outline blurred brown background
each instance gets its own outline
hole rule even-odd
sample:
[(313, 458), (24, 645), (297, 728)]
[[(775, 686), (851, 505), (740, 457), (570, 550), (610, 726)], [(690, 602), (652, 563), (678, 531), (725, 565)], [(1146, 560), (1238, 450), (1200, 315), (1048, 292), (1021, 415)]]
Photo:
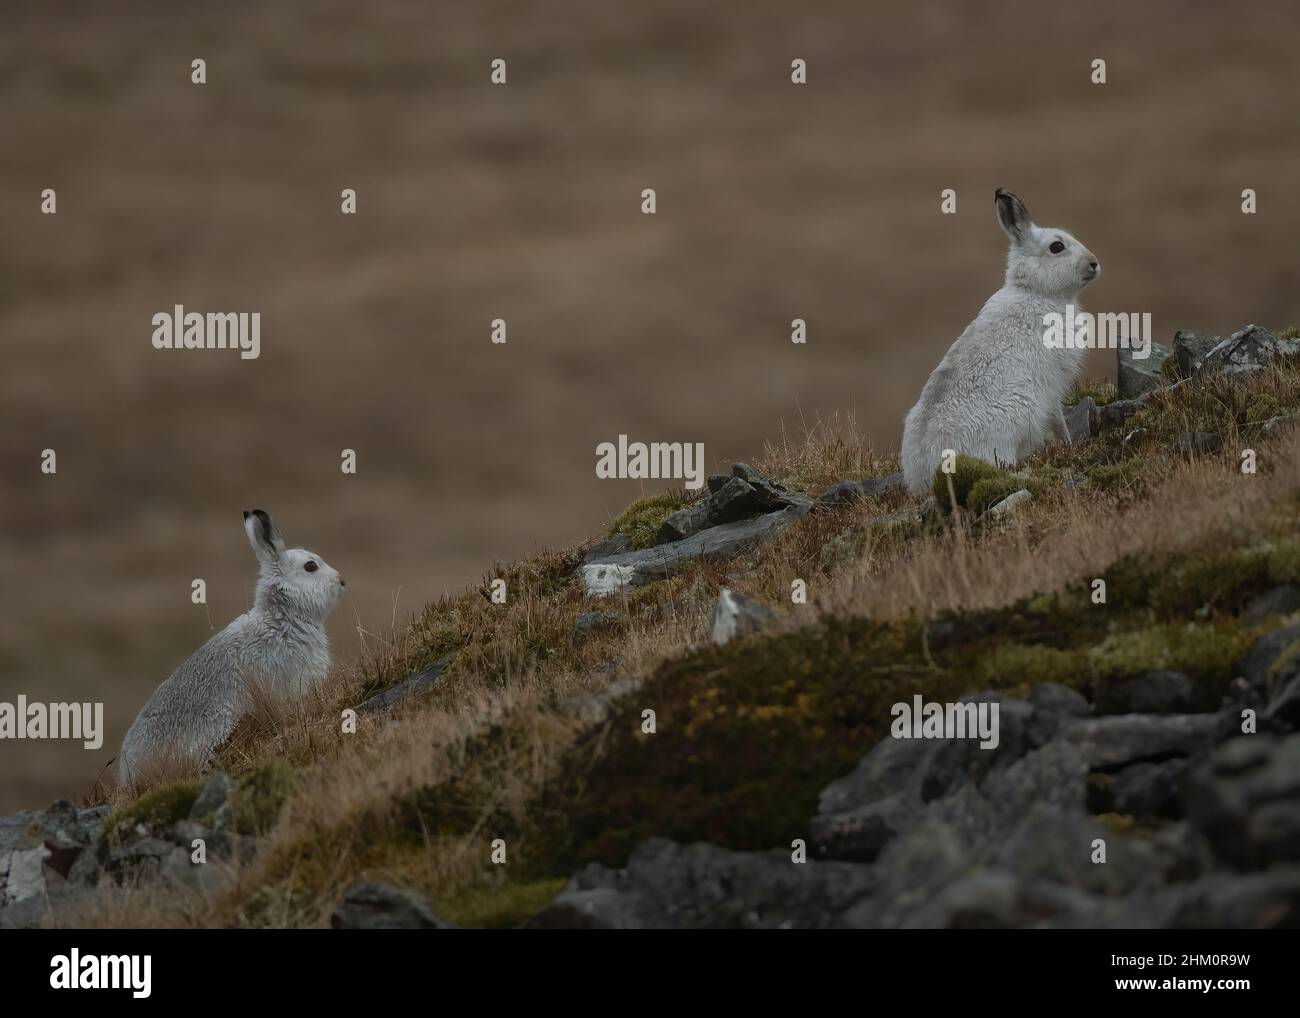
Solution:
[[(948, 344), (1000, 282), (1005, 246), (991, 210), (995, 186), (1017, 190), (1041, 223), (1073, 230), (1104, 263), (1089, 309), (1153, 312), (1158, 340), (1182, 326), (1208, 330), (1295, 323), (1300, 7), (1292, 3), (786, 3), (408, 3), (346, 0), (199, 5), (7, 4), (0, 41), (0, 525), (0, 700), (105, 700), (106, 746), (96, 754), (68, 744), (0, 743), (0, 812), (85, 792), (154, 685), (217, 628), (247, 606), (256, 567), (239, 525), (242, 508), (270, 508), (292, 542), (321, 552), (350, 582), (330, 627), (341, 659), (356, 654), (358, 622), (372, 632), (532, 548), (590, 536), (643, 488), (594, 478), (595, 445), (603, 440), (701, 441), (717, 469), (821, 415), (850, 410), (876, 447), (897, 446), (902, 417)], [(150, 317), (179, 303), (194, 311), (262, 311), (262, 356), (153, 350)], [(193, 577), (209, 582), (208, 612), (188, 599)], [(808, 319), (807, 347), (788, 342), (791, 318)], [(359, 215), (339, 214), (341, 188), (358, 190)], [(508, 319), (508, 345), (489, 343), (490, 319)], [(509, 85), (489, 85), (489, 63), (508, 60)], [(1259, 215), (1240, 214), (1242, 188), (1258, 189)], [(938, 214), (944, 187), (957, 189), (959, 215)], [(792, 58), (808, 60), (809, 84), (789, 84)], [(359, 451), (358, 475), (339, 473), (342, 448)], [(57, 188), (58, 215), (40, 215), (39, 193)], [(644, 187), (658, 190), (658, 215), (639, 214)], [(44, 447), (58, 450), (57, 476), (38, 472)], [(208, 85), (189, 83), (193, 58), (208, 60)], [(1090, 84), (1092, 58), (1107, 59), (1109, 83)]]

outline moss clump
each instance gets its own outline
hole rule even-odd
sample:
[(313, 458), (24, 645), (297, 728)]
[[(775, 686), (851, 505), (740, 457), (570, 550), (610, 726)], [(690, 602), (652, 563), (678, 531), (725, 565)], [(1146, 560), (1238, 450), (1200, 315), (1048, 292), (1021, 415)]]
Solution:
[(1293, 326), (1283, 330), (1277, 334), (1280, 338), (1288, 340), (1300, 339), (1300, 327), (1296, 326)]
[(1097, 406), (1102, 406), (1114, 401), (1118, 398), (1118, 390), (1116, 384), (1109, 382), (1078, 386), (1073, 393), (1067, 400), (1068, 405), (1077, 405), (1084, 397), (1091, 397)]
[(676, 492), (665, 492), (637, 500), (630, 505), (614, 520), (609, 529), (609, 536), (613, 537), (621, 534), (629, 538), (634, 548), (643, 549), (653, 546), (659, 529), (670, 514), (690, 502), (683, 494)]
[(1231, 680), (1233, 664), (1245, 651), (1256, 634), (1253, 629), (1228, 624), (1200, 625), (1183, 623), (1152, 625), (1126, 632), (1112, 633), (1093, 646), (1078, 646), (1064, 649), (1041, 644), (1001, 643), (978, 657), (974, 671), (981, 684), (1000, 686), (1020, 683), (1031, 687), (1044, 682), (1059, 682), (1094, 696), (1098, 688), (1111, 681), (1164, 669), (1184, 672), (1198, 684), (1206, 710), (1216, 705)]
[[(956, 459), (951, 473), (944, 472), (943, 463), (936, 469), (932, 483), (932, 493), (941, 507), (949, 508), (954, 498), (958, 506), (966, 506), (968, 497), (972, 488), (981, 481), (988, 481), (1009, 476), (1007, 471), (974, 457), (959, 455)], [(951, 481), (951, 493), (949, 487)]]
[(278, 820), (281, 807), (297, 786), (297, 777), (291, 765), (283, 759), (275, 758), (264, 762), (239, 779), (231, 793), (232, 819), (235, 829), (241, 833), (264, 834), (273, 828)]
[(1145, 487), (1146, 483), (1144, 472), (1146, 466), (1140, 458), (1132, 458), (1118, 463), (1102, 464), (1085, 469), (1084, 474), (1091, 486), (1098, 490), (1111, 492), (1128, 490), (1139, 491)]
[(104, 833), (119, 841), (122, 833), (140, 824), (154, 831), (166, 829), (176, 822), (187, 818), (202, 787), (202, 782), (196, 779), (189, 779), (149, 791), (130, 804), (115, 811), (105, 823)]
[(1269, 586), (1269, 550), (1265, 548), (1239, 548), (1226, 551), (1183, 563), (1169, 570), (1151, 588), (1149, 600), (1153, 608), (1164, 613), (1189, 612), (1206, 606), (1236, 609), (1249, 597)]
[(966, 498), (966, 505), (972, 512), (983, 513), (1010, 495), (1029, 486), (1022, 475), (1009, 474), (1001, 476), (982, 479), (972, 486)]
[(517, 928), (551, 902), (567, 883), (565, 878), (553, 878), (521, 883), (504, 882), (489, 888), (472, 888), (438, 905), (436, 911), (450, 921), (462, 927), (496, 929)]

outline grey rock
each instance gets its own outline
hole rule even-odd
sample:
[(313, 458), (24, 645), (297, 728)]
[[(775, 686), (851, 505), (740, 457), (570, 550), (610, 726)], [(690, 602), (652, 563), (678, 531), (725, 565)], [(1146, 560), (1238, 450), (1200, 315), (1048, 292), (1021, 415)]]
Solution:
[(230, 871), (209, 854), (206, 862), (194, 862), (193, 849), (188, 844), (184, 847), (178, 846), (159, 860), (158, 878), (168, 883), (203, 893), (213, 892), (227, 880)]
[(712, 494), (718, 491), (730, 480), (732, 475), (728, 474), (715, 474), (708, 477), (706, 482), (708, 491)]
[(1234, 667), (1234, 674), (1243, 678), (1259, 698), (1266, 698), (1272, 690), (1275, 666), (1284, 665), (1296, 653), (1291, 649), (1300, 643), (1300, 623), (1295, 623), (1270, 632), (1259, 638), (1244, 656)]
[(1255, 325), (1248, 325), (1217, 344), (1204, 354), (1197, 369), (1200, 374), (1239, 374), (1262, 370), (1275, 362), (1278, 358), (1293, 356), (1300, 351), (1300, 340), (1284, 340)]
[(919, 798), (903, 791), (880, 799), (837, 812), (819, 814), (812, 819), (810, 826), (812, 843), (819, 857), (852, 861), (872, 861), (898, 835), (916, 825), (923, 816), (923, 804)]
[(636, 846), (623, 870), (614, 870), (594, 863), (575, 875), (554, 902), (528, 921), (531, 927), (546, 928), (658, 929), (743, 928), (774, 929), (839, 927), (854, 904), (876, 888), (870, 869), (845, 863), (809, 861), (795, 864), (790, 851), (735, 852), (708, 844), (685, 845), (655, 837)]
[(1188, 821), (1207, 837), (1217, 857), (1243, 869), (1261, 869), (1278, 862), (1294, 862), (1300, 858), (1300, 735), (1276, 736), (1261, 734), (1239, 736), (1220, 746), (1190, 768), (1183, 793)]
[(766, 503), (764, 495), (746, 480), (740, 477), (733, 477), (716, 493), (709, 497), (709, 510), (715, 523), (729, 523), (762, 512)]
[(0, 907), (5, 907), (29, 898), (44, 895), (46, 888), (44, 861), (50, 855), (42, 840), (36, 840), (29, 846), (10, 850), (0, 861)]
[(1095, 696), (1095, 708), (1098, 715), (1139, 714), (1182, 714), (1194, 712), (1201, 707), (1194, 683), (1188, 676), (1180, 672), (1165, 670), (1155, 670), (1135, 676), (1107, 681), (1100, 686)]
[(800, 503), (755, 518), (709, 528), (687, 538), (667, 544), (614, 556), (602, 562), (587, 564), (581, 568), (587, 592), (595, 597), (610, 594), (630, 586), (639, 586), (670, 576), (685, 562), (700, 558), (727, 558), (741, 553), (759, 540), (773, 536), (808, 513), (811, 504)]
[(395, 708), (399, 703), (408, 698), (428, 691), (438, 684), (454, 656), (454, 652), (444, 656), (427, 668), (389, 689), (375, 695), (362, 702), (356, 709), (359, 714), (370, 714), (386, 712)]
[(1155, 390), (1151, 390), (1141, 396), (1130, 399), (1115, 400), (1100, 407), (1098, 411), (1098, 430), (1102, 431), (1121, 426), (1131, 417), (1144, 407)]
[(1248, 929), (1293, 928), (1300, 924), (1300, 869), (1276, 869), (1267, 872), (1247, 874), (1217, 872), (1183, 885), (1170, 888), (1157, 897), (1168, 901), (1162, 910), (1172, 913), (1167, 925), (1177, 928), (1212, 929)]
[(1300, 586), (1293, 584), (1283, 584), (1254, 598), (1243, 608), (1243, 617), (1248, 623), (1258, 624), (1275, 615), (1289, 615), (1300, 610)]
[(229, 802), (233, 786), (231, 779), (224, 772), (214, 771), (207, 778), (189, 813), (189, 820), (211, 826), (225, 826), (229, 823), (231, 812)]
[(632, 541), (628, 535), (620, 533), (593, 545), (583, 554), (581, 561), (584, 564), (633, 550)]
[(1214, 335), (1202, 334), (1189, 330), (1179, 330), (1175, 334), (1172, 345), (1172, 352), (1180, 377), (1189, 377), (1200, 370), (1207, 354), (1222, 342), (1222, 337)]
[(711, 628), (712, 641), (717, 645), (723, 645), (737, 637), (761, 631), (775, 621), (776, 614), (764, 604), (723, 587), (720, 592), (718, 601), (712, 613)]
[(590, 611), (579, 616), (575, 622), (575, 633), (584, 634), (613, 627), (621, 621), (621, 616), (615, 613), (600, 611)]
[(1207, 455), (1211, 455), (1220, 451), (1223, 447), (1223, 440), (1218, 434), (1205, 432), (1182, 432), (1177, 437), (1175, 444), (1175, 450), (1178, 454), (1190, 458)]
[[(1112, 832), (1080, 809), (1059, 809), (1038, 802), (1029, 805), (1005, 838), (1000, 839), (993, 850), (989, 865), (1015, 874), (1018, 879), (1040, 881), (1077, 888), (1096, 895), (1130, 895), (1158, 888), (1163, 880), (1155, 849), (1138, 839), (1116, 838)], [(1105, 866), (1092, 862), (1093, 843), (1099, 838), (1107, 843), (1107, 858)]]
[(1139, 359), (1134, 356), (1134, 349), (1117, 348), (1117, 384), (1118, 394), (1121, 399), (1132, 399), (1160, 386), (1165, 380), (1162, 370), (1163, 363), (1172, 354), (1169, 348), (1153, 342), (1150, 351), (1150, 356), (1144, 359)]
[(713, 524), (711, 499), (704, 499), (682, 508), (670, 514), (661, 525), (656, 535), (656, 544), (662, 544), (688, 537)]
[(1070, 722), (1062, 727), (1058, 738), (1076, 746), (1091, 769), (1115, 768), (1142, 760), (1161, 759), (1177, 755), (1188, 756), (1218, 743), (1233, 720), (1232, 715), (1208, 714), (1173, 715), (1124, 714)]
[(999, 516), (1014, 512), (1019, 506), (1032, 499), (1032, 495), (1028, 489), (1019, 489), (999, 501), (987, 511), (992, 515)]
[(1076, 690), (1057, 683), (1043, 683), (1034, 687), (1025, 699), (1034, 710), (1026, 729), (1030, 744), (1038, 748), (1047, 743), (1057, 732), (1061, 725), (1073, 719), (1086, 718), (1090, 713), (1090, 706), (1086, 698)]
[(194, 840), (202, 840), (206, 843), (211, 836), (211, 832), (208, 827), (190, 820), (181, 820), (174, 823), (168, 835), (170, 840), (179, 845), (186, 848), (191, 848)]
[(563, 714), (587, 724), (599, 724), (607, 720), (612, 706), (618, 699), (639, 688), (640, 681), (630, 678), (622, 678), (611, 683), (603, 692), (577, 695), (563, 699), (557, 705), (557, 710)]
[(1077, 444), (1087, 440), (1099, 430), (1099, 417), (1098, 408), (1091, 396), (1085, 396), (1075, 405), (1065, 409), (1064, 416), (1066, 428), (1071, 444)]
[(411, 891), (376, 882), (358, 881), (349, 890), (330, 918), (333, 929), (452, 929), (457, 928), (438, 918), (423, 897)]
[(1189, 766), (1188, 758), (1175, 758), (1167, 761), (1134, 763), (1111, 774), (1098, 774), (1093, 776), (1104, 780), (1104, 796), (1096, 802), (1090, 799), (1089, 806), (1097, 812), (1110, 812), (1140, 817), (1176, 818), (1182, 815), (1182, 805), (1178, 795), (1179, 785)]
[(68, 880), (85, 884), (89, 875), (95, 872), (95, 858), (102, 840), (103, 823), (108, 814), (107, 806), (82, 809), (67, 800), (59, 800), (45, 810), (28, 810), (0, 820), (0, 907), (9, 906), (30, 897), (47, 893), (52, 879), (60, 884)]
[(54, 883), (43, 893), (27, 897), (22, 900), (0, 908), (0, 930), (36, 929), (58, 924), (61, 917), (86, 899), (90, 892), (89, 887), (65, 883)]

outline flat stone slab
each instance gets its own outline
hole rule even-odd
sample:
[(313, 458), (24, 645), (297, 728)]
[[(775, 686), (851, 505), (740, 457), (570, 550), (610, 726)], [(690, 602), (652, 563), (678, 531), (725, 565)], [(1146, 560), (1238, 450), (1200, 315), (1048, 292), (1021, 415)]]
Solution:
[(641, 586), (670, 576), (686, 562), (705, 557), (732, 557), (761, 539), (774, 536), (792, 523), (804, 517), (811, 509), (812, 503), (810, 499), (798, 501), (784, 509), (753, 518), (710, 528), (680, 540), (646, 549), (616, 555), (581, 567), (583, 579), (588, 593), (595, 596), (608, 595), (628, 587)]

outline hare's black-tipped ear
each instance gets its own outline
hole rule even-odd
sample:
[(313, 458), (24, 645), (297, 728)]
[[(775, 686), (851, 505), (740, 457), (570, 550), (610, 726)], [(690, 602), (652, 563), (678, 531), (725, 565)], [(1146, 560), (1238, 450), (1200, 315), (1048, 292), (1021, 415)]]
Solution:
[(272, 561), (278, 558), (285, 548), (284, 541), (271, 517), (265, 511), (259, 509), (244, 512), (244, 527), (250, 543), (259, 561)]
[(1024, 240), (1033, 224), (1025, 205), (1014, 193), (998, 188), (995, 193), (995, 201), (997, 217), (1000, 226), (1012, 241), (1019, 243)]

